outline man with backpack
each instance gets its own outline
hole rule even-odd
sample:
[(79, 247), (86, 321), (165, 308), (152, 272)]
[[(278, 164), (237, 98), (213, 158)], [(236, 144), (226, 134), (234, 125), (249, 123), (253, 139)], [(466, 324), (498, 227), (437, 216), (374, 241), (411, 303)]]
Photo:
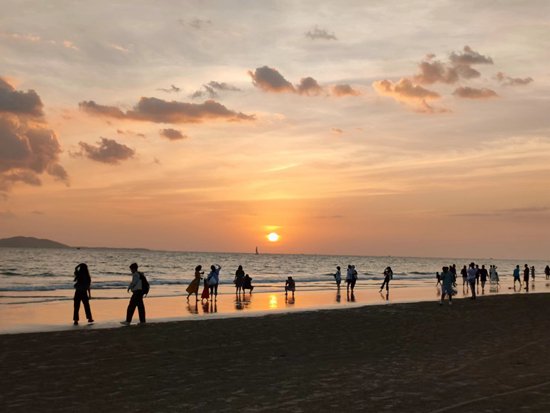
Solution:
[(132, 280), (127, 290), (129, 293), (130, 289), (133, 293), (128, 306), (126, 320), (120, 323), (128, 326), (130, 324), (136, 307), (138, 308), (139, 320), (140, 318), (140, 324), (146, 323), (145, 308), (143, 298), (149, 291), (149, 285), (143, 273), (138, 271), (138, 263), (132, 263), (129, 267), (132, 273)]

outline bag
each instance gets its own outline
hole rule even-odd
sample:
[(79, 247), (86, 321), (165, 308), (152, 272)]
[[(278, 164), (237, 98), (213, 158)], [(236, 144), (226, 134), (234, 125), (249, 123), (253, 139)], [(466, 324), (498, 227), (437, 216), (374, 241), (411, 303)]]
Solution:
[(144, 296), (145, 296), (149, 293), (150, 287), (150, 285), (144, 274), (140, 272), (140, 278), (142, 285), (142, 291)]

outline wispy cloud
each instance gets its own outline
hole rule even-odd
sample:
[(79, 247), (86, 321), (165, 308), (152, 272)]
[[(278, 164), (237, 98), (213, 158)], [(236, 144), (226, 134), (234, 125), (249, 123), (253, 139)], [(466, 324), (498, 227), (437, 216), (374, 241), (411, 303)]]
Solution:
[(312, 40), (337, 40), (337, 38), (334, 33), (329, 32), (325, 29), (320, 28), (316, 26), (314, 28), (305, 33), (306, 37)]
[(493, 98), (498, 96), (496, 92), (490, 89), (486, 88), (458, 87), (452, 94), (458, 97), (469, 99), (488, 99)]

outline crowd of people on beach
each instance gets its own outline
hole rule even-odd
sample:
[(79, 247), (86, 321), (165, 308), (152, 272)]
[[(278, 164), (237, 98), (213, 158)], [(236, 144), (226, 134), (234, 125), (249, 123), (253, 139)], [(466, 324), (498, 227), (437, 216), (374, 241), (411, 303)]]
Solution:
[[(468, 266), (464, 265), (460, 272), (463, 280), (462, 286), (465, 295), (471, 292), (471, 299), (475, 300), (481, 286), (481, 294), (485, 294), (485, 287), (488, 280), (497, 293), (500, 285), (500, 280), (496, 265), (490, 265), (488, 270), (484, 265), (479, 266), (472, 261)], [(133, 263), (129, 266), (132, 277), (131, 281), (127, 288), (127, 292), (133, 292), (127, 308), (125, 320), (121, 324), (130, 325), (136, 308), (138, 309), (139, 323), (146, 323), (146, 314), (144, 302), (144, 298), (149, 292), (149, 283), (143, 272), (138, 271), (138, 263)], [(200, 297), (202, 302), (216, 302), (220, 280), (221, 265), (214, 264), (210, 266), (210, 271), (206, 277), (201, 265), (196, 265), (194, 277), (186, 289), (188, 302), (190, 297), (194, 295), (197, 302), (202, 279), (203, 287)], [(88, 323), (94, 322), (89, 301), (92, 297), (91, 292), (91, 277), (87, 264), (81, 263), (75, 267), (74, 276), (74, 306), (73, 319), (74, 325), (78, 325), (80, 306), (83, 305)], [(439, 303), (443, 304), (446, 297), (451, 306), (453, 296), (457, 294), (457, 269), (455, 264), (442, 267), (442, 273), (436, 272), (436, 287), (440, 288), (441, 297)], [(516, 292), (516, 283), (528, 293), (530, 279), (534, 286), (535, 276), (535, 267), (525, 264), (523, 270), (523, 282), (522, 284), (520, 266), (516, 265), (513, 271), (513, 288)], [(251, 278), (244, 270), (240, 264), (234, 275), (235, 294), (239, 296), (249, 290), (250, 295), (254, 289)], [(345, 281), (349, 301), (354, 301), (354, 289), (359, 276), (354, 264), (348, 264)], [(384, 279), (380, 287), (380, 294), (385, 288), (386, 292), (385, 299), (389, 298), (389, 287), (394, 275), (392, 268), (388, 265), (383, 272)], [(296, 289), (296, 283), (292, 276), (288, 276), (284, 285), (285, 297), (291, 295), (293, 300)], [(336, 265), (336, 272), (333, 274), (339, 294), (342, 278), (341, 267)], [(546, 265), (544, 272), (546, 280), (550, 280), (550, 266)]]

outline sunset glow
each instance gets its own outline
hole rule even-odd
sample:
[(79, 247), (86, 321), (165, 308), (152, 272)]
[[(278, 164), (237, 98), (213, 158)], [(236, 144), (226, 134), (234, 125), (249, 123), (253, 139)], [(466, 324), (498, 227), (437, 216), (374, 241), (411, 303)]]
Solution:
[[(74, 246), (146, 247), (154, 249), (196, 251), (250, 251), (256, 244), (283, 253), (432, 256), (547, 257), (550, 246), (550, 117), (550, 76), (547, 69), (550, 3), (513, 0), (495, 6), (488, 2), (436, 2), (417, 0), (404, 2), (306, 1), (293, 5), (279, 1), (255, 2), (93, 1), (25, 2), (5, 0), (2, 7), (0, 90), (0, 237), (20, 235), (52, 239)], [(274, 235), (284, 227), (284, 242)], [(280, 226), (267, 229), (264, 222)]]
[(267, 235), (267, 239), (271, 242), (276, 242), (278, 241), (280, 237), (277, 233), (273, 232)]

